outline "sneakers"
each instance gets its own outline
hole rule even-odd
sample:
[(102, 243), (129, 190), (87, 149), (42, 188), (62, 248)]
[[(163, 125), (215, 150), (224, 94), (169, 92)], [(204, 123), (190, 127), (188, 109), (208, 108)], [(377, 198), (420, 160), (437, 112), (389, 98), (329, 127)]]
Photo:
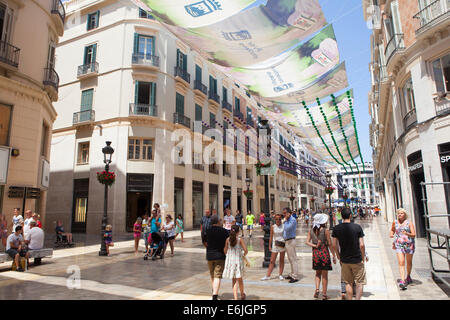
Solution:
[(402, 290), (406, 290), (407, 288), (406, 283), (403, 281), (399, 281), (399, 288)]
[(297, 279), (292, 279), (288, 282), (290, 283), (294, 283), (300, 281)]
[(20, 267), (15, 270), (19, 272), (23, 272), (26, 271), (22, 268)]
[(263, 281), (270, 280), (270, 277), (266, 276), (265, 276), (259, 280)]
[(409, 285), (409, 284), (413, 283), (413, 281), (410, 276), (407, 276), (406, 280), (406, 284)]
[(284, 278), (281, 274), (279, 277), (280, 282), (281, 281), (285, 279)]

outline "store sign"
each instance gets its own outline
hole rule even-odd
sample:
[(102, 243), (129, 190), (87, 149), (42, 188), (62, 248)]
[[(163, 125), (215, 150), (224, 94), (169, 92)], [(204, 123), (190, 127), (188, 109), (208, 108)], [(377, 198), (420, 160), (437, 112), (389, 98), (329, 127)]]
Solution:
[(423, 162), (420, 162), (416, 164), (409, 167), (408, 168), (409, 172), (411, 172), (419, 169), (423, 167)]
[(8, 168), (10, 156), (10, 148), (4, 147), (0, 147), (0, 184), (7, 184)]
[(441, 163), (448, 163), (450, 160), (450, 155), (445, 155), (447, 156), (442, 156), (440, 157), (441, 161)]

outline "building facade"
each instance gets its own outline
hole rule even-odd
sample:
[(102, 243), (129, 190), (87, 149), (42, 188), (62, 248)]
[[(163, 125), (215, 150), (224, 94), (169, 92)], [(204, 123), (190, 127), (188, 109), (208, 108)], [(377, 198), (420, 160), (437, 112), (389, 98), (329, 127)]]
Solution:
[(58, 75), (55, 70), (55, 50), (59, 37), (63, 36), (65, 16), (64, 8), (59, 0), (0, 0), (0, 212), (4, 213), (10, 226), (14, 208), (19, 207), (22, 213), (26, 208), (41, 214), (41, 219), (45, 219), (50, 153), (51, 133), (57, 114), (52, 104), (58, 99)]
[[(450, 213), (450, 189), (440, 183), (449, 181), (450, 129), (450, 18), (450, 3), (446, 0), (415, 0), (377, 1), (363, 0), (366, 19), (376, 23), (371, 39), (372, 51), (372, 62), (369, 67), (372, 74), (372, 90), (369, 94), (369, 109), (372, 119), (370, 128), (376, 184), (380, 195), (380, 204), (387, 221), (393, 221), (395, 217), (395, 210), (400, 207), (404, 207), (415, 224), (418, 236), (424, 237), (426, 225), (421, 183), (436, 183), (426, 187), (425, 194), (430, 214)], [(431, 226), (448, 226), (449, 220), (445, 217), (431, 219)]]
[[(223, 215), (224, 207), (229, 206), (234, 214), (236, 210), (260, 212), (264, 205), (264, 192), (263, 177), (255, 175), (257, 122), (263, 118), (259, 111), (263, 107), (251, 95), (169, 32), (149, 14), (128, 1), (71, 0), (65, 3), (67, 16), (66, 30), (56, 50), (58, 58), (57, 70), (61, 79), (59, 90), (60, 98), (56, 106), (58, 117), (54, 125), (50, 174), (50, 195), (47, 202), (47, 221), (61, 220), (73, 232), (99, 233), (103, 211), (103, 186), (97, 181), (96, 174), (104, 168), (102, 149), (106, 141), (111, 141), (114, 152), (110, 169), (116, 173), (116, 182), (109, 188), (108, 221), (118, 233), (130, 232), (137, 217), (149, 212), (155, 202), (161, 204), (163, 214), (182, 215), (187, 230), (197, 227), (206, 209), (216, 210), (219, 215)], [(296, 159), (292, 140), (281, 128), (271, 143), (280, 151), (282, 168), (270, 177), (270, 208), (277, 211), (284, 206), (290, 206), (290, 187), (297, 191), (297, 178), (293, 163)], [(242, 134), (225, 138), (219, 135), (213, 137), (211, 133), (222, 133), (228, 129), (240, 129)], [(247, 179), (254, 198), (249, 201), (243, 193), (247, 189)]]

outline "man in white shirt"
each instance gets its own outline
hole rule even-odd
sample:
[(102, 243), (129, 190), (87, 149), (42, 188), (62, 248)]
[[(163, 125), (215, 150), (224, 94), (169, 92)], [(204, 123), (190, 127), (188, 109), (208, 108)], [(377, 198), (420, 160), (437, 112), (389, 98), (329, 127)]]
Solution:
[(23, 233), (25, 238), (26, 238), (28, 233), (30, 230), (30, 222), (35, 220), (32, 217), (32, 211), (30, 210), (26, 210), (25, 212), (25, 216), (26, 218), (23, 223)]
[(228, 207), (226, 210), (225, 208), (225, 215), (223, 219), (224, 221), (223, 226), (229, 235), (231, 230), (231, 226), (235, 224), (235, 218), (231, 215), (231, 211)]
[(30, 223), (30, 229), (25, 238), (25, 242), (28, 246), (29, 250), (38, 250), (43, 248), (44, 246), (44, 232), (41, 228), (37, 227), (37, 225), (36, 221), (32, 220)]
[(17, 269), (16, 270), (21, 272), (25, 271), (25, 270), (21, 268), (19, 261), (19, 257), (25, 257), (28, 261), (28, 253), (25, 247), (24, 247), (22, 234), (22, 226), (17, 226), (14, 233), (10, 234), (7, 239), (7, 243), (6, 252), (12, 259), (14, 259)]

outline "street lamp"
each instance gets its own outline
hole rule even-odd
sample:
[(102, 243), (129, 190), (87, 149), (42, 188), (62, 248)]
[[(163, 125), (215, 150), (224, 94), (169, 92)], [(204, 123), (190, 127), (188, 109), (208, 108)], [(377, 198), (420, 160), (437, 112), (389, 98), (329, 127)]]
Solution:
[(291, 209), (294, 210), (294, 198), (295, 200), (294, 194), (294, 190), (291, 185), (290, 190), (290, 195), (291, 205)]
[[(329, 207), (330, 225), (330, 231), (333, 227), (333, 217), (331, 205), (331, 191), (328, 192), (329, 203)], [(328, 187), (330, 191), (332, 187), (331, 183), (331, 179), (332, 175), (331, 175), (328, 170), (326, 176), (327, 189)]]
[[(106, 245), (104, 236), (107, 223), (107, 213), (108, 191), (108, 186), (109, 185), (105, 184), (104, 197), (104, 213), (102, 221), (102, 230), (101, 237), (102, 235), (101, 243), (101, 247), (99, 252), (99, 256), (107, 256)], [(102, 152), (104, 155), (105, 171), (109, 173), (109, 165), (112, 161), (111, 159), (114, 152), (114, 150), (111, 146), (110, 147), (111, 143), (110, 141), (106, 141), (106, 146), (102, 148)]]
[(346, 184), (344, 184), (343, 187), (344, 190), (343, 191), (344, 206), (347, 207), (347, 201), (348, 197), (347, 188), (348, 188)]
[[(247, 177), (245, 180), (247, 188), (247, 194), (249, 194), (250, 190), (249, 191), (251, 181), (250, 178)], [(250, 210), (251, 212), (251, 198), (250, 200), (248, 196), (246, 197), (247, 201), (247, 213)], [(250, 209), (248, 208), (250, 207)], [(250, 203), (250, 206), (249, 205)]]
[[(269, 179), (268, 174), (265, 174), (264, 180), (265, 188), (265, 209), (264, 216), (265, 214), (264, 223), (264, 255), (263, 268), (267, 268), (270, 264), (271, 251), (269, 251), (270, 229), (270, 213), (269, 202)], [(267, 147), (267, 155), (259, 154), (262, 159), (266, 158), (265, 155), (270, 157), (271, 143), (271, 129), (268, 123), (268, 120), (261, 120), (260, 125), (258, 129), (258, 138), (264, 133), (265, 137), (263, 137)]]

